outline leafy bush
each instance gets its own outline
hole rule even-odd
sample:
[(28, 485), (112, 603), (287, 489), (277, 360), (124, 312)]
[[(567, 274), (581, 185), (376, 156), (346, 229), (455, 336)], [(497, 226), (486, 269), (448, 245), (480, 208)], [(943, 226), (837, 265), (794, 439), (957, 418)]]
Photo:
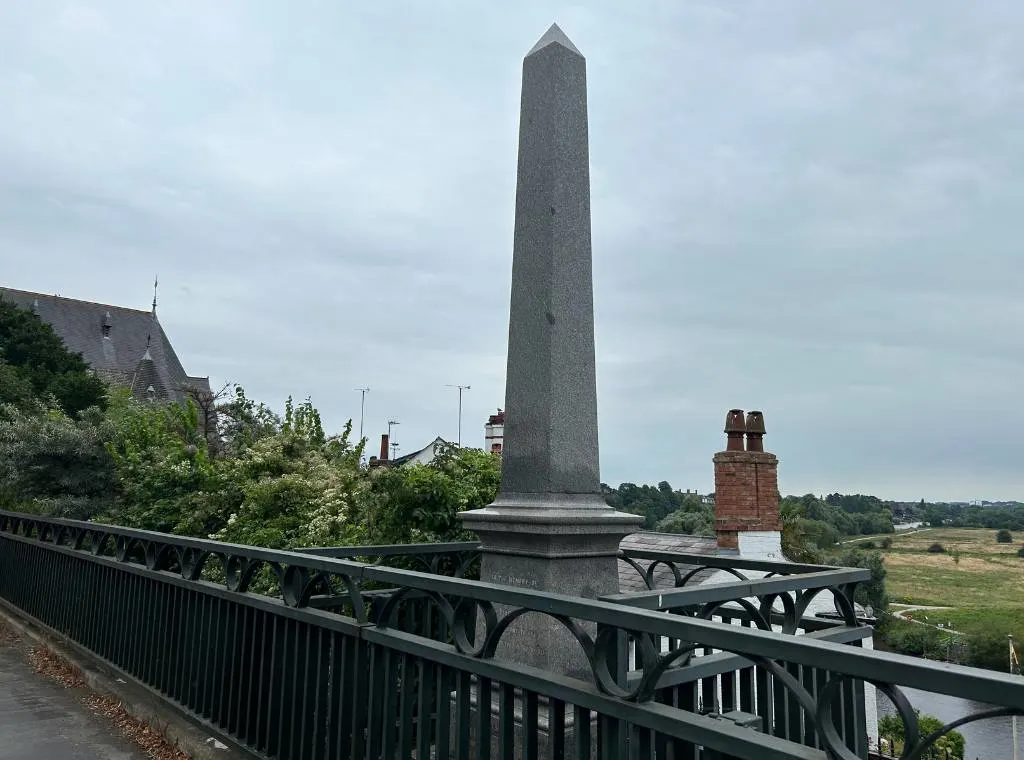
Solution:
[(714, 536), (714, 507), (710, 505), (698, 505), (694, 508), (685, 507), (672, 513), (657, 523), (655, 529), (660, 532), (677, 533), (700, 536)]
[[(933, 744), (934, 756), (953, 760), (964, 760), (965, 742), (963, 735), (954, 730), (944, 735)], [(904, 727), (898, 715), (888, 714), (880, 718), (878, 725), (880, 737), (891, 741), (896, 745), (889, 750), (891, 754), (903, 753)], [(943, 723), (936, 717), (929, 715), (923, 715), (916, 710), (919, 736), (924, 737), (942, 729)]]
[(966, 633), (967, 657), (966, 664), (975, 667), (1005, 672), (1008, 666), (1007, 637), (1007, 630), (1003, 624), (989, 620), (981, 622), (968, 628)]
[(996, 541), (999, 543), (1012, 543), (1013, 539), (1011, 531), (1004, 529), (1000, 529), (996, 534)]
[(881, 540), (881, 547), (884, 549), (890, 549), (892, 546), (892, 538), (887, 536)]
[(838, 565), (845, 567), (867, 568), (871, 574), (870, 580), (857, 586), (855, 600), (859, 604), (872, 607), (876, 615), (883, 613), (888, 605), (888, 598), (885, 584), (886, 570), (883, 557), (879, 552), (864, 552), (857, 549), (848, 549), (832, 559)]
[(857, 546), (862, 549), (875, 549), (876, 545), (874, 541), (870, 540), (860, 542)]
[(928, 547), (927, 551), (931, 553), (943, 553), (947, 550), (939, 543), (933, 543)]
[(946, 652), (946, 636), (938, 629), (928, 625), (923, 625), (903, 620), (893, 617), (886, 617), (878, 629), (879, 636), (887, 645), (897, 652), (903, 654), (937, 660), (944, 660)]
[(1017, 554), (1020, 557), (1024, 558), (1024, 546), (1023, 546), (1018, 549)]
[(40, 400), (47, 408), (58, 408), (73, 419), (81, 412), (92, 407), (106, 408), (106, 384), (91, 372), (81, 356), (70, 352), (50, 326), (46, 324), (34, 313), (0, 297), (0, 404), (11, 404), (30, 411)]
[(85, 410), (78, 419), (73, 419), (59, 409), (36, 409), (29, 413), (11, 405), (0, 405), (0, 504), (22, 511), (86, 520), (110, 503), (115, 487), (114, 464), (103, 446), (112, 433), (112, 427), (98, 409)]
[(434, 461), (426, 465), (414, 464), (374, 471), (373, 483), (363, 501), (361, 524), (367, 535), (366, 543), (383, 544), (472, 540), (476, 536), (463, 530), (458, 516), (460, 512), (486, 507), (497, 495), (501, 475), (499, 458), (487, 452), (446, 444), (437, 450)]

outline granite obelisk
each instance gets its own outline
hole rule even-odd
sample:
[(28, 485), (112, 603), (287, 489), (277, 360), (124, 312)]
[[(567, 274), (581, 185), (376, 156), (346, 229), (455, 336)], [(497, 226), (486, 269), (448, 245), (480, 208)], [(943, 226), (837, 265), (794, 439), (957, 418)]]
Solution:
[[(486, 508), (462, 513), (464, 526), (480, 535), (483, 556), (481, 580), (586, 597), (618, 592), (617, 551), (622, 537), (638, 528), (640, 517), (614, 511), (603, 501), (600, 486), (595, 364), (586, 67), (584, 57), (555, 24), (524, 57), (506, 387), (502, 482), (497, 500)], [(566, 674), (584, 670), (578, 644), (560, 624), (542, 616), (523, 616), (504, 638), (498, 655)]]

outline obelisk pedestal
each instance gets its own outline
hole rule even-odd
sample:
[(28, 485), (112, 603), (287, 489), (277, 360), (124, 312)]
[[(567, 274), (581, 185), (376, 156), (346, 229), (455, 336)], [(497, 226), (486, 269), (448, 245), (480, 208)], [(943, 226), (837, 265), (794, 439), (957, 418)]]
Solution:
[[(622, 537), (636, 530), (642, 518), (613, 510), (604, 502), (600, 485), (595, 366), (588, 136), (585, 59), (555, 24), (524, 58), (506, 392), (502, 482), (498, 496), (491, 506), (461, 514), (464, 526), (478, 534), (482, 545), (481, 581), (593, 598), (618, 591), (617, 554)], [(527, 614), (517, 620), (503, 637), (497, 656), (564, 674), (590, 678), (590, 670), (577, 641), (560, 623), (543, 614)]]

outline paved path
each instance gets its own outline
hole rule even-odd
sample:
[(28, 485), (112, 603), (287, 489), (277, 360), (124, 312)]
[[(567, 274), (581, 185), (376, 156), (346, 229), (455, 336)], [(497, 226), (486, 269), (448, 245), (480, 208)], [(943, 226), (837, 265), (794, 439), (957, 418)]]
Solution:
[[(909, 621), (906, 617), (907, 613), (911, 613), (920, 610), (937, 610), (954, 609), (951, 607), (945, 606), (914, 605), (905, 607), (894, 612), (894, 616), (902, 620), (938, 628), (938, 626), (927, 622), (911, 618)], [(952, 634), (962, 635), (962, 633), (947, 627), (941, 629)]]
[(877, 534), (870, 536), (863, 536), (842, 541), (838, 544), (846, 544), (857, 543), (868, 540), (873, 540), (888, 537), (901, 537), (931, 530), (934, 528), (919, 528), (905, 531), (897, 531), (893, 533), (883, 534)]
[(91, 713), (81, 700), (82, 690), (66, 688), (49, 678), (35, 673), (20, 648), (0, 644), (0, 756), (5, 760), (146, 760), (147, 754), (120, 736), (110, 722)]

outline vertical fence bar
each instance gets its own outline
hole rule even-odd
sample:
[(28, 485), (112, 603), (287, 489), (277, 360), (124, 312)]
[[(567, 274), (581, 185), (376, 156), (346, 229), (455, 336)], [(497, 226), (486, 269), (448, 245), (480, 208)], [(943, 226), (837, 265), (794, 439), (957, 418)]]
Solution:
[(456, 740), (456, 757), (461, 760), (468, 759), (470, 755), (471, 744), (470, 739), (472, 730), (471, 723), (471, 695), (472, 683), (470, 674), (465, 671), (458, 671), (456, 678), (456, 710), (457, 716), (456, 725), (457, 729)]
[[(398, 736), (399, 758), (411, 758), (415, 728), (413, 724), (414, 716), (415, 697), (419, 692), (419, 687), (417, 683), (416, 659), (406, 653), (402, 653), (399, 660), (401, 681), (398, 686), (398, 725), (397, 730)], [(418, 720), (423, 721), (425, 717), (421, 714)]]
[(566, 706), (562, 700), (550, 699), (548, 706), (548, 742), (549, 750), (547, 758), (565, 758)]
[(436, 750), (435, 757), (440, 758), (449, 758), (451, 750), (451, 730), (454, 704), (452, 698), (452, 693), (455, 687), (453, 672), (447, 666), (440, 666), (438, 670), (436, 702), (437, 729), (436, 736)]
[[(785, 696), (787, 731), (786, 738), (792, 742), (803, 743), (802, 718), (802, 708), (795, 695), (791, 694), (785, 687), (779, 684)], [(798, 664), (786, 663), (786, 669), (797, 682), (801, 682), (801, 669)]]
[(592, 755), (591, 750), (592, 737), (591, 724), (591, 715), (588, 709), (574, 705), (573, 712), (573, 723), (575, 747), (574, 750), (575, 760), (591, 760)]
[[(345, 681), (346, 687), (344, 693), (349, 696), (354, 693), (359, 684), (365, 684), (370, 669), (368, 645), (359, 640), (345, 639), (346, 648), (349, 652), (349, 656), (346, 661), (351, 667)], [(352, 750), (352, 758), (362, 757), (370, 724), (369, 712), (372, 708), (373, 703), (363, 699), (354, 699), (349, 712), (352, 716), (351, 732)]]
[(416, 756), (418, 760), (430, 760), (430, 753), (439, 720), (437, 700), (436, 677), (438, 666), (431, 662), (416, 658), (416, 667), (418, 671), (415, 710), (415, 740)]
[(501, 684), (499, 691), (499, 754), (497, 760), (513, 760), (515, 753), (515, 688), (506, 684)]
[[(819, 690), (824, 686), (823, 678), (828, 676), (826, 672), (806, 666), (801, 668), (801, 680), (804, 687), (816, 702)], [(804, 714), (804, 745), (819, 748), (821, 747), (820, 738), (814, 726), (814, 716)]]

